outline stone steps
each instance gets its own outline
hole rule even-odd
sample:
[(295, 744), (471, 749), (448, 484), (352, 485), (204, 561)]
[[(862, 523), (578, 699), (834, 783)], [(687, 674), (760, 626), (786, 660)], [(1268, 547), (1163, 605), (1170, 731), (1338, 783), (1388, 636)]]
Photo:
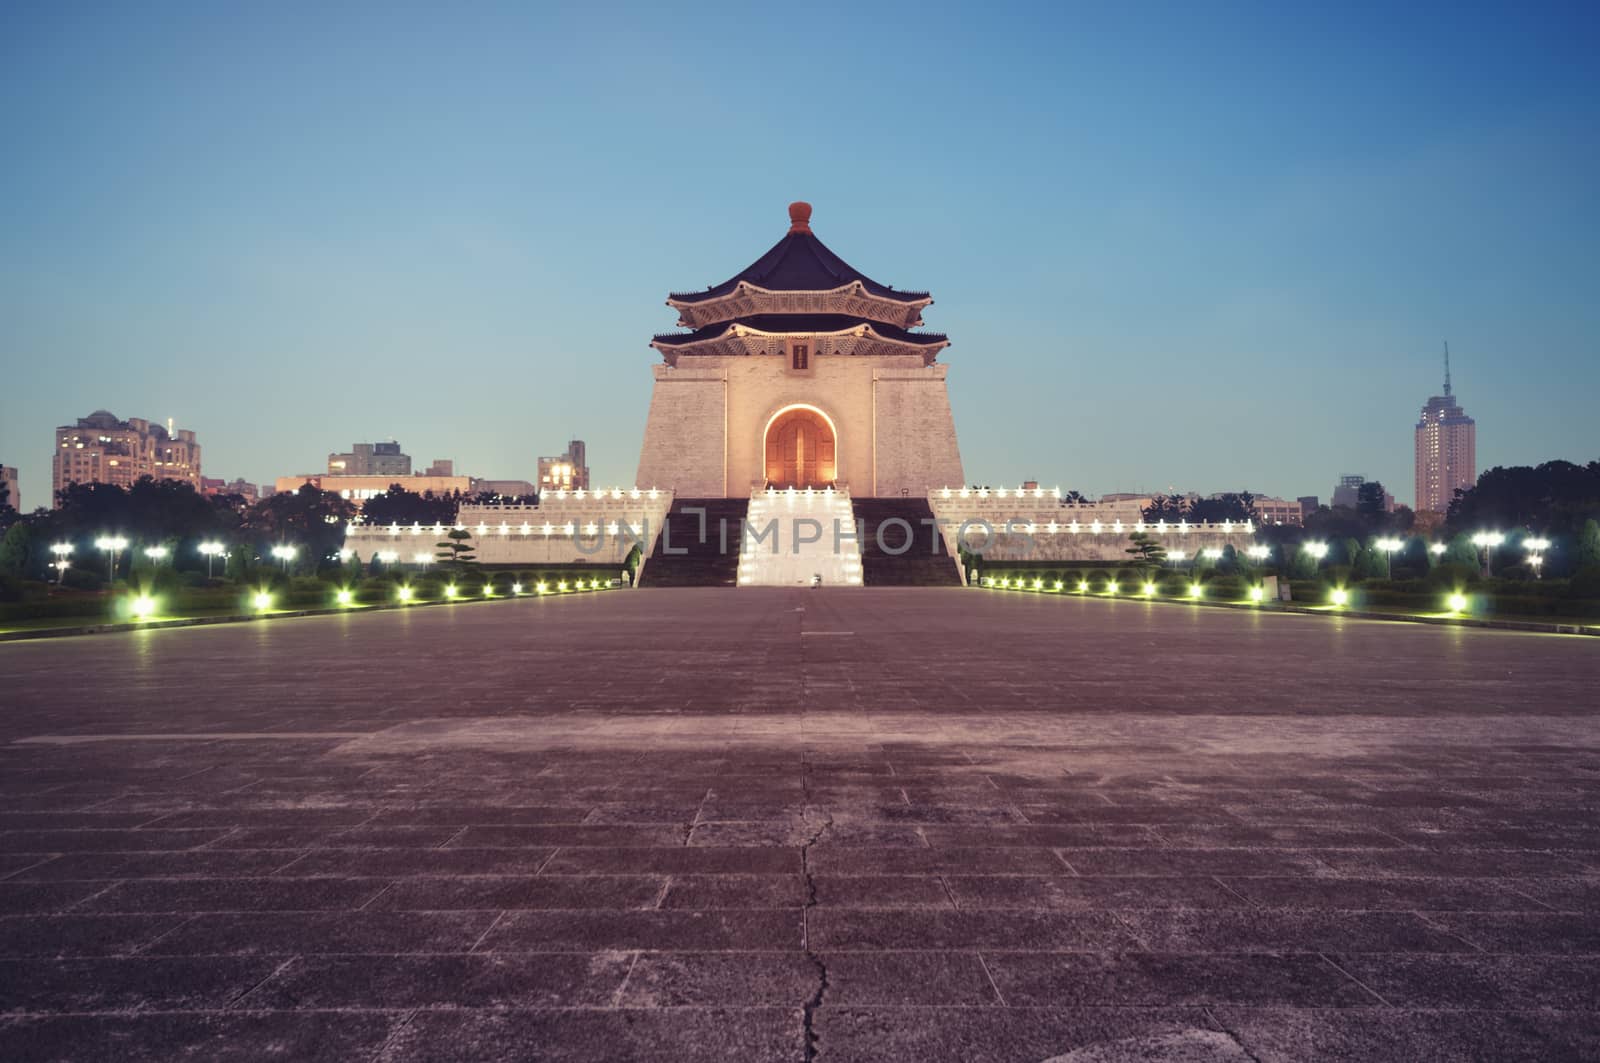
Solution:
[(739, 539), (748, 504), (748, 499), (700, 498), (681, 498), (675, 500), (641, 578), (642, 587), (734, 586), (738, 577)]
[[(962, 581), (955, 560), (949, 556), (942, 536), (932, 523), (934, 515), (926, 500), (921, 498), (859, 498), (853, 500), (854, 515), (858, 523), (864, 585), (870, 586), (960, 586)], [(895, 522), (884, 529), (881, 547), (878, 533), (880, 526), (897, 518), (911, 528), (910, 546), (904, 552), (896, 553), (907, 540), (905, 527)]]

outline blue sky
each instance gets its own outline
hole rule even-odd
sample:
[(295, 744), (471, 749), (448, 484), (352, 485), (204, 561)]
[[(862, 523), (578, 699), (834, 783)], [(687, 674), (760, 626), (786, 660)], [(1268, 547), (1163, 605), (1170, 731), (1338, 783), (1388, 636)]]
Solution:
[(631, 482), (648, 406), (653, 333), (674, 327), (665, 294), (723, 281), (783, 235), (789, 200), (812, 200), (816, 233), (849, 262), (887, 284), (933, 291), (927, 327), (950, 334), (950, 388), (969, 479), (996, 483), (1031, 478), (1091, 492), (1168, 488), (1328, 495), (1340, 472), (1365, 472), (1411, 500), (1411, 424), (1439, 383), (1441, 341), (1451, 340), (1457, 395), (1479, 424), (1479, 466), (1600, 457), (1600, 63), (1600, 7), (1576, 5), (923, 4), (818, 6), (45, 3), (0, 8), (0, 459), (21, 468), (26, 506), (46, 502), (52, 429), (100, 407), (196, 429), (207, 475), (263, 480), (318, 468), (353, 441), (395, 436), (420, 461), (446, 456), (480, 477), (533, 478), (535, 456), (585, 437), (597, 481)]

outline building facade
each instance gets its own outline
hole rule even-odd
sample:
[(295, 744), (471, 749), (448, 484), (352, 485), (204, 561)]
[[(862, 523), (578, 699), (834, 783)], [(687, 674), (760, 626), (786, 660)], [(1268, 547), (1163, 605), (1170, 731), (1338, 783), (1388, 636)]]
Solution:
[(538, 457), (537, 462), (538, 488), (540, 492), (547, 490), (588, 490), (590, 486), (590, 475), (586, 460), (586, 446), (583, 440), (570, 440), (566, 452), (560, 455)]
[(351, 452), (328, 455), (327, 473), (331, 475), (372, 476), (410, 476), (412, 471), (412, 458), (402, 452), (398, 441), (390, 441), (353, 444)]
[(260, 494), (258, 486), (239, 477), (230, 482), (217, 478), (202, 478), (202, 493), (209, 495), (238, 495), (251, 504), (259, 500)]
[(1417, 512), (1446, 513), (1457, 490), (1469, 489), (1476, 483), (1475, 423), (1453, 399), (1447, 351), (1444, 395), (1430, 397), (1414, 429), (1414, 463)]
[(320, 475), (307, 474), (276, 478), (274, 492), (293, 492), (308, 483), (322, 490), (338, 493), (343, 498), (359, 503), (387, 492), (391, 485), (397, 484), (406, 490), (418, 494), (430, 492), (437, 497), (460, 495), (467, 496), (473, 492), (473, 479), (465, 476), (384, 476)]
[(3, 497), (0, 502), (11, 507), (19, 512), (23, 511), (20, 499), (19, 480), (18, 471), (15, 466), (0, 464), (0, 493)]
[(127, 488), (143, 476), (189, 482), (198, 490), (201, 485), (201, 449), (192, 430), (173, 430), (170, 426), (134, 417), (123, 422), (107, 410), (98, 410), (73, 425), (56, 428), (52, 468), (53, 493), (58, 493), (70, 484), (108, 483)]
[(1253, 503), (1259, 524), (1267, 525), (1301, 526), (1303, 519), (1303, 508), (1300, 500), (1289, 500), (1272, 497), (1255, 497)]
[(636, 484), (673, 489), (679, 497), (745, 498), (760, 487), (845, 488), (855, 497), (924, 496), (933, 488), (965, 483), (945, 381), (947, 367), (936, 359), (950, 341), (943, 335), (915, 331), (932, 299), (927, 293), (899, 291), (871, 280), (836, 256), (812, 233), (810, 204), (793, 203), (788, 233), (755, 263), (723, 283), (701, 292), (674, 294), (667, 301), (688, 331), (655, 336), (651, 344), (663, 358), (654, 368), (655, 381)]

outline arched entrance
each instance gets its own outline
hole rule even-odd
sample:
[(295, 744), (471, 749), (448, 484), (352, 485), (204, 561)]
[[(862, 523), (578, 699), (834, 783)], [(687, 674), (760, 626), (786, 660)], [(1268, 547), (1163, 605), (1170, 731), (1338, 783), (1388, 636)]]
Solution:
[(832, 484), (837, 477), (836, 436), (831, 422), (821, 411), (809, 406), (793, 406), (781, 411), (769, 421), (765, 434), (765, 478), (769, 485), (782, 488), (821, 488)]

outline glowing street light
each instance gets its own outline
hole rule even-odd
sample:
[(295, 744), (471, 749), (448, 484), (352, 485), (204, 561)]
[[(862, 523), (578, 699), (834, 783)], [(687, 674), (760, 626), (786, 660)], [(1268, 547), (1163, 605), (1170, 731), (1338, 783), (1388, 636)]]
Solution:
[(1550, 548), (1551, 544), (1550, 540), (1542, 537), (1535, 537), (1524, 540), (1522, 544), (1529, 554), (1528, 563), (1534, 568), (1537, 578), (1542, 578), (1542, 565), (1544, 552)]
[(169, 552), (167, 547), (159, 545), (146, 547), (143, 552), (146, 557), (157, 563), (164, 559), (168, 556)]
[(1404, 548), (1404, 541), (1392, 537), (1378, 538), (1374, 545), (1384, 552), (1386, 560), (1386, 579), (1392, 579), (1392, 554)]
[(1326, 557), (1329, 548), (1327, 543), (1323, 542), (1308, 542), (1303, 545), (1302, 549), (1319, 562)]
[(259, 591), (253, 597), (252, 601), (255, 608), (259, 611), (263, 612), (269, 609), (272, 603), (272, 598), (271, 594), (265, 591)]
[(72, 543), (62, 542), (54, 544), (50, 547), (51, 551), (56, 557), (54, 565), (58, 571), (58, 586), (62, 581), (65, 571), (71, 564), (67, 559), (75, 548)]
[(413, 591), (411, 587), (407, 586), (401, 586), (397, 591), (397, 598), (403, 603), (411, 603), (413, 596)]
[(1436, 557), (1441, 557), (1447, 550), (1447, 545), (1443, 543), (1432, 543), (1428, 548), (1431, 553)]
[(1260, 585), (1250, 587), (1249, 594), (1249, 598), (1252, 603), (1261, 603), (1264, 599), (1264, 590)]
[(456, 585), (450, 584), (445, 587), (444, 590), (445, 596), (452, 599), (456, 597), (458, 592)]
[(1484, 574), (1487, 578), (1492, 575), (1492, 549), (1504, 542), (1504, 534), (1497, 532), (1479, 532), (1472, 537), (1473, 544), (1484, 550)]
[(223, 543), (213, 540), (200, 543), (198, 548), (201, 553), (207, 557), (208, 567), (208, 581), (213, 575), (213, 563), (216, 556), (225, 552), (226, 547)]
[(1151, 597), (1155, 595), (1156, 591), (1156, 584), (1153, 582), (1147, 582), (1143, 584), (1143, 592), (1146, 597)]
[(1247, 548), (1247, 554), (1253, 559), (1260, 561), (1265, 560), (1271, 554), (1271, 548), (1264, 544), (1254, 544)]
[(121, 536), (102, 536), (96, 540), (96, 547), (108, 553), (109, 559), (109, 578), (113, 585), (115, 581), (116, 561), (117, 554), (128, 546), (128, 540)]
[(1335, 588), (1330, 595), (1330, 600), (1333, 605), (1337, 607), (1342, 607), (1347, 605), (1349, 601), (1349, 592), (1344, 588)]
[(353, 600), (353, 594), (351, 590), (347, 588), (342, 588), (336, 592), (336, 602), (342, 606), (348, 606), (352, 604)]
[(523, 585), (519, 582), (517, 583), (513, 583), (511, 589), (513, 595), (519, 595), (523, 593)]
[(297, 551), (297, 547), (287, 544), (280, 544), (271, 548), (271, 555), (281, 561), (284, 571), (287, 572), (289, 562), (293, 559)]
[(1458, 592), (1448, 596), (1447, 603), (1450, 612), (1455, 613), (1459, 613), (1465, 611), (1468, 606), (1468, 600), (1465, 595)]
[(1189, 588), (1189, 597), (1193, 599), (1198, 599), (1202, 597), (1203, 593), (1203, 588), (1201, 584), (1197, 583), (1192, 583)]
[(147, 595), (139, 595), (130, 601), (130, 613), (134, 619), (142, 621), (149, 618), (155, 611), (155, 600)]
[(1216, 561), (1221, 559), (1223, 555), (1223, 550), (1219, 548), (1212, 547), (1203, 549), (1202, 554), (1207, 560)]

